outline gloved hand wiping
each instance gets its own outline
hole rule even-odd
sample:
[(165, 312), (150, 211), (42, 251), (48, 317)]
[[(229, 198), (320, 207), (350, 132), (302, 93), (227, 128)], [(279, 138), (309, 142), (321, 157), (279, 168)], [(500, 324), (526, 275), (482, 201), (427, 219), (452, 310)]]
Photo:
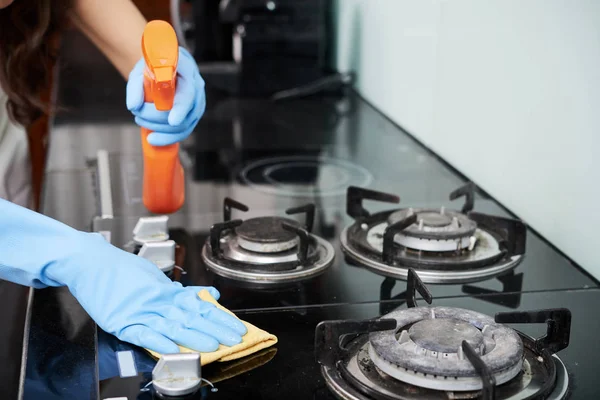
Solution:
[[(216, 351), (220, 343), (229, 347), (240, 343), (247, 328), (237, 319), (208, 302), (201, 301), (197, 295), (202, 287), (185, 287), (169, 279), (151, 262), (110, 245), (101, 235), (78, 231), (42, 215), (0, 199), (0, 278), (20, 284), (37, 288), (52, 286), (67, 286), (83, 307), (102, 329), (124, 341), (162, 353), (175, 353), (179, 351), (177, 344), (202, 352)], [(213, 297), (218, 298), (220, 293), (214, 288), (207, 288)]]
[(143, 87), (145, 64), (144, 58), (140, 59), (131, 72), (127, 84), (126, 100), (127, 108), (135, 115), (135, 123), (154, 132), (148, 136), (148, 142), (155, 146), (163, 146), (175, 143), (183, 140), (189, 136), (204, 113), (206, 108), (205, 85), (194, 59), (186, 49), (180, 47), (177, 68), (177, 85), (172, 109), (168, 111), (158, 111), (153, 103), (144, 103), (144, 91)]

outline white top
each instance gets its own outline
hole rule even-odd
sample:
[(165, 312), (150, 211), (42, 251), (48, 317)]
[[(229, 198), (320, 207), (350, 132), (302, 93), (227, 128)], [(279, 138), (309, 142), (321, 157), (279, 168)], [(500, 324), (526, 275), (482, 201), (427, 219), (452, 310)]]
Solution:
[(31, 171), (30, 157), (26, 132), (24, 128), (12, 122), (9, 118), (6, 108), (7, 96), (0, 87), (0, 197), (22, 206), (31, 208), (32, 204)]

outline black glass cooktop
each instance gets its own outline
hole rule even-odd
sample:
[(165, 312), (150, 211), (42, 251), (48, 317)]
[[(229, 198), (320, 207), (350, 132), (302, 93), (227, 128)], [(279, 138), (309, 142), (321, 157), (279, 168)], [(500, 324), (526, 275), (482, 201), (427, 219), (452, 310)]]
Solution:
[[(449, 200), (450, 193), (466, 183), (466, 179), (355, 95), (340, 98), (321, 98), (280, 103), (212, 97), (214, 101), (182, 156), (186, 170), (186, 202), (182, 209), (169, 217), (170, 237), (186, 250), (181, 281), (188, 285), (213, 285), (222, 291), (224, 305), (235, 310), (320, 304), (350, 303), (393, 299), (404, 291), (402, 281), (386, 278), (350, 262), (341, 250), (340, 239), (343, 230), (355, 221), (347, 214), (346, 195), (350, 185), (390, 193), (400, 197), (399, 205), (366, 200), (363, 206), (371, 213), (400, 207), (462, 209), (464, 198)], [(313, 233), (331, 244), (335, 252), (334, 262), (323, 275), (282, 288), (256, 290), (233, 278), (223, 278), (208, 271), (201, 255), (211, 227), (224, 220), (223, 204), (226, 197), (247, 205), (248, 211), (231, 210), (231, 219), (246, 219), (262, 216), (286, 216), (286, 210), (308, 204), (316, 206)], [(476, 294), (583, 288), (596, 286), (595, 281), (531, 229), (526, 234), (526, 254), (518, 266), (498, 276), (464, 284), (430, 284), (433, 296), (454, 296)], [(141, 200), (143, 166), (140, 154), (110, 151), (108, 156), (114, 217), (111, 230), (112, 243), (122, 247), (131, 242), (133, 229), (140, 217), (149, 215)], [(474, 201), (474, 211), (506, 218), (516, 218), (485, 193), (477, 189)], [(519, 294), (513, 294), (514, 307), (519, 305)], [(55, 206), (55, 214), (62, 215)]]
[[(218, 393), (204, 389), (199, 398), (332, 398), (320, 374), (313, 353), (314, 328), (320, 320), (335, 318), (370, 318), (393, 310), (405, 296), (405, 280), (386, 278), (348, 261), (340, 248), (341, 231), (355, 221), (346, 214), (346, 193), (350, 185), (400, 196), (400, 205), (365, 201), (363, 206), (372, 213), (399, 207), (460, 209), (465, 199), (449, 200), (450, 193), (468, 181), (354, 94), (347, 97), (303, 100), (280, 104), (236, 99), (216, 99), (191, 140), (185, 143), (182, 157), (186, 170), (186, 205), (169, 218), (170, 237), (186, 250), (181, 266), (186, 274), (176, 273), (176, 278), (186, 285), (213, 285), (221, 291), (221, 303), (254, 324), (279, 336), (278, 346), (238, 365), (217, 365), (206, 368), (206, 375), (217, 381)], [(427, 284), (437, 304), (457, 306), (491, 314), (497, 311), (565, 307), (573, 309), (572, 344), (561, 353), (573, 377), (574, 398), (588, 398), (595, 390), (593, 375), (596, 359), (586, 352), (595, 341), (592, 306), (600, 297), (596, 289), (597, 283), (531, 229), (526, 230), (526, 254), (521, 264), (501, 275), (469, 283)], [(89, 321), (77, 322), (73, 315), (84, 314), (66, 291), (36, 291), (29, 345), (25, 398), (92, 398), (125, 397), (147, 399), (151, 392), (139, 392), (155, 363), (145, 353), (136, 351), (139, 376), (119, 378), (114, 353), (131, 347), (99, 331)], [(286, 210), (308, 204), (316, 206), (313, 233), (328, 242), (336, 252), (332, 265), (321, 275), (303, 282), (266, 288), (249, 287), (235, 279), (221, 277), (206, 269), (201, 252), (213, 225), (224, 221), (223, 204), (225, 198), (235, 199), (250, 208), (246, 213), (233, 208), (231, 218), (246, 219), (261, 216), (303, 217), (286, 215)], [(108, 156), (114, 216), (111, 231), (111, 242), (126, 249), (138, 218), (149, 215), (141, 202), (141, 158), (138, 153), (112, 150)], [(63, 197), (52, 193), (79, 190), (82, 198), (94, 199), (94, 167), (85, 170), (59, 171), (48, 174), (46, 213), (60, 220), (89, 228), (94, 206), (68, 207)], [(516, 218), (486, 194), (477, 190), (473, 211), (509, 218)], [(58, 313), (68, 328), (68, 335), (46, 316)], [(46, 308), (67, 301), (53, 310)]]

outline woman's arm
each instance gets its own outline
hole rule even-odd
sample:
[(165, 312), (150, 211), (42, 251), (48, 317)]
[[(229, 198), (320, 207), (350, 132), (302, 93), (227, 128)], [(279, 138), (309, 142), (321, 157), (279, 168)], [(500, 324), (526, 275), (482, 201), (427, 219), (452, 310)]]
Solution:
[(66, 286), (85, 310), (103, 330), (123, 340), (160, 353), (179, 353), (178, 344), (202, 352), (211, 352), (217, 350), (220, 344), (232, 346), (240, 343), (247, 329), (241, 321), (197, 296), (204, 288), (217, 300), (220, 294), (215, 288), (195, 287), (183, 287), (180, 283), (172, 281), (152, 262), (110, 244), (98, 234), (79, 231), (41, 214), (0, 199), (0, 279), (36, 288)]
[(109, 59), (123, 77), (127, 78), (137, 61), (142, 57), (141, 46), (141, 37), (147, 22), (135, 5), (129, 0), (76, 0), (72, 18), (73, 22)]

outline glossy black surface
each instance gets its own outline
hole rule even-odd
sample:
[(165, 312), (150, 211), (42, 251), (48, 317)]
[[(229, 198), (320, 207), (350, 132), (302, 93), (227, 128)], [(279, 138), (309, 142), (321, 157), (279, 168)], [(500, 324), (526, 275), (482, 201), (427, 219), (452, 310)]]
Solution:
[[(387, 279), (345, 261), (338, 244), (340, 231), (353, 221), (345, 211), (345, 190), (350, 183), (399, 195), (402, 207), (462, 207), (463, 200), (449, 201), (450, 193), (468, 181), (355, 95), (278, 103), (226, 97), (209, 89), (207, 112), (192, 137), (183, 144), (187, 156), (187, 204), (170, 219), (172, 238), (186, 248), (184, 284), (215, 285), (221, 292), (221, 303), (246, 320), (280, 337), (272, 360), (256, 369), (273, 355), (272, 351), (244, 361), (239, 365), (215, 365), (205, 368), (205, 377), (216, 380), (235, 369), (246, 372), (218, 383), (218, 392), (203, 391), (207, 397), (229, 399), (331, 399), (314, 357), (314, 328), (322, 319), (369, 318), (386, 313), (403, 304), (406, 282)], [(124, 82), (75, 35), (66, 46), (88, 55), (62, 72), (60, 99), (71, 111), (61, 116), (53, 130), (43, 212), (80, 229), (88, 229), (95, 210), (91, 170), (85, 167), (85, 158), (93, 158), (97, 149), (106, 148), (110, 153), (116, 216), (112, 242), (120, 247), (131, 239), (131, 232), (139, 217), (147, 214), (141, 203), (140, 149), (129, 137), (138, 133), (124, 107)], [(573, 312), (571, 344), (560, 353), (573, 376), (573, 398), (590, 399), (597, 393), (595, 377), (599, 364), (597, 353), (599, 322), (594, 308), (600, 299), (598, 283), (531, 230), (527, 232), (526, 258), (511, 274), (466, 285), (427, 285), (434, 299), (432, 304), (462, 307), (489, 314), (499, 311), (567, 307)], [(100, 331), (97, 336), (95, 326), (66, 290), (46, 289), (35, 293), (25, 381), (25, 398), (92, 399), (130, 395), (129, 400), (136, 398), (155, 362), (142, 352), (135, 353), (141, 376), (119, 379), (113, 352), (131, 347)], [(284, 214), (286, 209), (311, 202), (317, 206), (313, 232), (331, 242), (337, 252), (334, 264), (324, 275), (304, 283), (268, 290), (250, 289), (207, 272), (199, 254), (212, 224), (222, 221), (223, 199), (228, 196), (249, 206), (249, 212), (232, 211), (232, 219)], [(512, 216), (485, 193), (477, 193), (473, 210), (501, 216)], [(387, 209), (392, 206), (368, 202), (364, 205), (372, 212)], [(292, 164), (280, 169), (273, 158), (292, 157)], [(544, 325), (523, 329), (528, 333), (542, 335)], [(100, 68), (94, 81), (85, 80), (92, 68)], [(152, 394), (145, 392), (138, 399), (147, 399)], [(474, 299), (472, 294), (488, 294)]]

